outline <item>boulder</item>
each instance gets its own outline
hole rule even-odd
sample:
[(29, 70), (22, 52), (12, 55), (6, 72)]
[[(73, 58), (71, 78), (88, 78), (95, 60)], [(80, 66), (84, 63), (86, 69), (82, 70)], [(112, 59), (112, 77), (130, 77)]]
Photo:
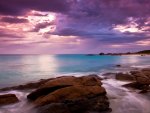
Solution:
[(19, 102), (19, 100), (16, 96), (15, 94), (6, 94), (4, 95), (0, 95), (0, 106), (14, 103)]
[(117, 73), (116, 76), (117, 81), (118, 80), (129, 81), (133, 81), (134, 79), (135, 78), (131, 75), (127, 73), (126, 74), (122, 73)]
[(145, 68), (141, 70), (143, 74), (149, 78), (150, 80), (150, 68)]
[(102, 87), (101, 78), (96, 75), (88, 75), (90, 76), (75, 77), (71, 76), (63, 77), (58, 77), (54, 79), (49, 80), (49, 81), (42, 85), (37, 89), (29, 94), (27, 97), (39, 110), (37, 111), (42, 111), (39, 113), (50, 113), (48, 112), (55, 113), (85, 113), (88, 111), (92, 111), (97, 112), (109, 110), (109, 104), (108, 99), (106, 96), (106, 92), (104, 88)]
[(131, 71), (130, 73), (133, 75), (137, 83), (141, 84), (142, 85), (150, 85), (150, 79), (148, 75), (145, 74), (148, 72), (138, 71)]
[(145, 68), (145, 69), (138, 70), (136, 71), (132, 71), (130, 72), (135, 79), (135, 82), (134, 83), (130, 83), (123, 86), (128, 87), (129, 87), (141, 90), (140, 93), (146, 93), (150, 91), (150, 69), (149, 68)]
[(103, 87), (97, 86), (69, 86), (71, 87), (67, 87), (59, 89), (43, 97), (37, 98), (39, 99), (36, 99), (34, 103), (38, 106), (46, 105), (48, 103), (58, 102), (59, 103), (67, 100), (68, 101), (73, 100), (77, 100), (83, 98), (88, 98), (93, 97), (99, 95), (105, 95), (106, 93), (105, 89)]
[(31, 93), (27, 96), (28, 99), (33, 100), (37, 99), (37, 98), (55, 91), (56, 90), (67, 87), (72, 86), (79, 86), (81, 85), (86, 86), (90, 86), (99, 85), (97, 86), (101, 85), (100, 86), (102, 85), (101, 80), (101, 78), (95, 75), (89, 75), (91, 76), (75, 77), (72, 76), (66, 77), (67, 76), (63, 77), (58, 77), (55, 79), (50, 80), (44, 84), (40, 86), (41, 87)]
[(62, 103), (54, 103), (50, 104), (37, 108), (38, 110), (37, 109), (38, 113), (71, 113), (66, 105)]
[(91, 85), (89, 86), (94, 85), (102, 85), (101, 80), (101, 78), (95, 75), (89, 75), (91, 76), (87, 76), (77, 77), (71, 76), (59, 77), (55, 79), (53, 79), (47, 82), (40, 87), (41, 88), (50, 87), (64, 85)]
[(142, 89), (140, 84), (139, 84), (136, 82), (131, 82), (133, 83), (129, 83), (122, 86), (129, 88), (137, 89), (141, 90)]

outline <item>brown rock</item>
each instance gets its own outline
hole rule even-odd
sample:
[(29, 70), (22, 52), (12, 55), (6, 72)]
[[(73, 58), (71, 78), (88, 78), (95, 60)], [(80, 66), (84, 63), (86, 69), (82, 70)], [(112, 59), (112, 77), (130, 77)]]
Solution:
[(134, 80), (134, 77), (133, 76), (129, 74), (117, 73), (116, 75), (116, 79), (119, 80), (132, 81)]
[(64, 77), (58, 77), (54, 79), (50, 80), (44, 84), (38, 89), (34, 91), (27, 96), (28, 99), (33, 100), (37, 99), (37, 98), (42, 96), (45, 95), (46, 95), (56, 90), (66, 87), (76, 85), (74, 86), (82, 85), (87, 86), (102, 85), (101, 80), (101, 78), (95, 75), (88, 75), (90, 76), (76, 77), (71, 76), (67, 77), (66, 76)]
[(49, 104), (38, 108), (38, 113), (71, 113), (65, 104), (61, 103), (52, 103), (54, 104)]
[(136, 82), (131, 82), (133, 83), (130, 83), (123, 85), (124, 87), (137, 89), (141, 89), (141, 85)]
[(34, 91), (27, 96), (28, 99), (31, 100), (35, 100), (40, 97), (43, 96), (44, 96), (50, 93), (55, 91), (56, 90), (63, 88), (68, 87), (67, 85), (57, 85), (59, 86), (46, 87), (40, 88)]
[(150, 80), (150, 68), (146, 68), (141, 70), (143, 74), (149, 78)]
[(95, 75), (91, 75), (87, 76), (79, 77), (67, 76), (63, 77), (59, 77), (55, 79), (53, 79), (47, 82), (43, 85), (42, 84), (41, 88), (46, 87), (58, 86), (63, 85), (102, 85), (101, 80), (101, 78)]
[(48, 103), (59, 102), (57, 103), (62, 102), (68, 100), (76, 100), (82, 98), (86, 98), (93, 97), (99, 95), (105, 95), (106, 93), (105, 89), (103, 87), (97, 86), (71, 86), (69, 87), (64, 88), (60, 89), (59, 89), (43, 97), (41, 97), (35, 100), (37, 101), (33, 102), (38, 106), (45, 105)]
[[(76, 77), (71, 76), (67, 77), (60, 77), (53, 79), (50, 80), (41, 86), (36, 90), (30, 93), (27, 97), (29, 99), (35, 104), (35, 106), (39, 108), (39, 112), (42, 108), (42, 111), (39, 113), (48, 113), (53, 109), (58, 109), (53, 113), (65, 113), (63, 112), (69, 113), (84, 113), (87, 111), (96, 111), (96, 112), (109, 110), (109, 104), (108, 99), (106, 96), (106, 92), (104, 88), (100, 86), (102, 85), (101, 81), (101, 78), (95, 75), (88, 75), (90, 76)], [(58, 105), (59, 103), (59, 106), (51, 106), (55, 104)], [(66, 110), (62, 111), (64, 110), (60, 110), (64, 108)], [(45, 109), (45, 106), (49, 106), (47, 107)], [(43, 112), (46, 110), (48, 112)], [(44, 111), (43, 109), (44, 106)]]
[(15, 103), (19, 101), (15, 94), (6, 94), (4, 95), (0, 95), (0, 106), (10, 104)]
[(146, 74), (141, 71), (131, 71), (131, 73), (135, 78), (136, 82), (142, 85), (149, 85), (150, 83), (150, 79)]

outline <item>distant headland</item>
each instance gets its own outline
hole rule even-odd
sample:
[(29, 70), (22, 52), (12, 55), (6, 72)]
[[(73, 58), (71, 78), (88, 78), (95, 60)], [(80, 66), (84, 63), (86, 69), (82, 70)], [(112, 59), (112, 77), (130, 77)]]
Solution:
[(102, 52), (98, 54), (100, 55), (139, 55), (143, 56), (146, 55), (150, 55), (150, 50), (143, 50), (141, 51), (136, 52), (132, 52), (120, 53), (104, 53)]

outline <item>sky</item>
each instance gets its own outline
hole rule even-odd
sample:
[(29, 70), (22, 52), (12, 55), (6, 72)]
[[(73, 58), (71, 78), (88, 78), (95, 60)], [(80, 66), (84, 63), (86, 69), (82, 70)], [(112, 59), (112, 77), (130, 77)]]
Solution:
[(77, 54), (75, 53), (81, 54), (98, 53), (103, 52), (107, 53), (112, 52), (131, 52), (143, 50), (150, 49), (150, 0), (0, 0), (0, 54)]

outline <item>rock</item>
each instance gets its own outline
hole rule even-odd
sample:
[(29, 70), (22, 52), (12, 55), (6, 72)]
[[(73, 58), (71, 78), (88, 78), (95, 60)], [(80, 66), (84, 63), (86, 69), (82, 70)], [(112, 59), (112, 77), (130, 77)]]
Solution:
[(126, 74), (121, 73), (117, 73), (116, 75), (116, 79), (119, 80), (132, 81), (134, 80), (134, 77), (131, 75), (126, 73)]
[(117, 67), (121, 67), (121, 65), (119, 64), (117, 65), (115, 66)]
[[(63, 86), (59, 85), (57, 86), (48, 87), (40, 88), (38, 89), (29, 94), (27, 97), (29, 100), (35, 100), (39, 97), (46, 95), (58, 89), (64, 88), (65, 87), (69, 87), (66, 85), (61, 85)], [(69, 84), (69, 86), (70, 86), (70, 85)]]
[(27, 97), (30, 101), (34, 103), (35, 106), (39, 109), (40, 113), (50, 113), (48, 112), (55, 113), (85, 113), (88, 111), (95, 111), (97, 112), (109, 110), (109, 104), (108, 99), (106, 96), (106, 92), (104, 88), (102, 87), (101, 78), (96, 75), (88, 75), (90, 76), (76, 77), (71, 76), (65, 77), (58, 77), (54, 79), (49, 80), (49, 81), (42, 85), (36, 90), (30, 93)]
[(59, 77), (55, 79), (53, 79), (49, 81), (44, 84), (38, 89), (34, 91), (26, 97), (29, 98), (27, 99), (33, 100), (37, 99), (39, 97), (50, 93), (58, 89), (59, 89), (70, 86), (77, 85), (83, 85), (87, 86), (98, 85), (102, 85), (101, 80), (101, 78), (100, 78), (95, 75), (89, 75), (91, 76), (75, 77), (71, 76), (67, 77)]
[(145, 68), (145, 69), (138, 70), (136, 71), (132, 71), (130, 72), (135, 79), (136, 82), (124, 85), (126, 87), (130, 87), (141, 90), (140, 93), (146, 93), (150, 91), (150, 69), (149, 68)]
[(80, 99), (76, 100), (64, 101), (64, 103), (54, 103), (43, 106), (38, 107), (38, 111), (41, 111), (38, 113), (84, 113), (97, 112), (106, 111), (110, 111), (109, 107), (109, 103), (107, 97), (105, 96), (97, 96), (97, 97), (86, 99)]
[(142, 85), (150, 85), (150, 79), (145, 73), (147, 72), (139, 71), (131, 71), (130, 73), (133, 75), (137, 83), (141, 84)]
[(0, 91), (14, 90), (23, 90), (34, 89), (39, 87), (46, 82), (52, 79), (44, 79), (42, 80), (41, 80), (37, 82), (33, 83), (29, 83), (22, 85), (15, 86), (11, 87), (1, 88)]
[(60, 89), (59, 89), (43, 97), (36, 99), (34, 103), (38, 106), (46, 105), (48, 103), (59, 102), (57, 103), (62, 102), (68, 100), (77, 100), (81, 98), (88, 98), (93, 97), (99, 95), (105, 95), (106, 93), (105, 89), (103, 87), (97, 86), (71, 86), (69, 87), (64, 88)]
[(143, 74), (149, 78), (150, 80), (150, 69), (148, 68), (143, 69), (141, 70)]
[(141, 89), (141, 85), (136, 82), (131, 82), (133, 83), (129, 83), (122, 86), (129, 88), (138, 89), (140, 90)]
[(138, 93), (145, 94), (143, 93), (148, 93), (148, 90), (143, 90)]
[(101, 78), (95, 75), (90, 75), (88, 76), (79, 77), (67, 76), (63, 77), (59, 77), (55, 79), (53, 79), (47, 82), (41, 86), (41, 88), (46, 87), (58, 86), (63, 85), (102, 85), (101, 80)]
[(50, 104), (37, 108), (38, 110), (37, 109), (38, 113), (71, 113), (66, 105), (62, 103), (54, 103)]
[(0, 95), (0, 106), (14, 103), (19, 102), (19, 100), (16, 96), (15, 94), (6, 94), (4, 95)]

